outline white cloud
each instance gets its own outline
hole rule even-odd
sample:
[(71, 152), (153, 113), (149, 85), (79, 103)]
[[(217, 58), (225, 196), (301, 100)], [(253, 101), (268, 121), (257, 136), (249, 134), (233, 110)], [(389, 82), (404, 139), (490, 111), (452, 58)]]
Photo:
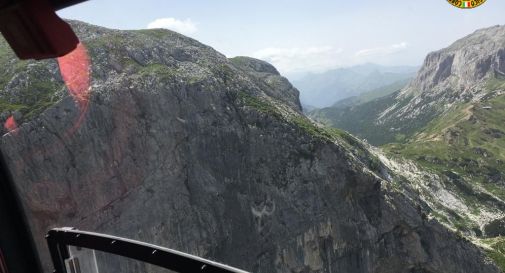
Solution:
[(342, 49), (329, 46), (318, 46), (312, 47), (301, 48), (297, 47), (291, 48), (268, 48), (262, 49), (253, 53), (253, 57), (264, 60), (273, 64), (279, 70), (283, 73), (290, 73), (304, 71), (320, 72), (335, 67), (339, 65), (339, 56), (342, 51)]
[(401, 42), (401, 43), (389, 45), (390, 46), (374, 48), (360, 50), (360, 51), (356, 52), (356, 57), (378, 56), (383, 56), (395, 53), (403, 50), (407, 48), (409, 44), (405, 42)]
[(185, 35), (190, 35), (196, 33), (198, 29), (197, 28), (197, 24), (190, 19), (180, 20), (173, 18), (159, 18), (149, 23), (147, 27), (148, 29), (157, 28), (164, 28), (178, 32)]

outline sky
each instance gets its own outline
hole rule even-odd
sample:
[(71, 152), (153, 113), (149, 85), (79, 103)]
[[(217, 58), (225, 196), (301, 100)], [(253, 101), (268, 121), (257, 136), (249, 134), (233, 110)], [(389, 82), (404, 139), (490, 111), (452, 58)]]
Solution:
[(91, 0), (57, 12), (62, 18), (75, 19), (106, 27), (120, 29), (167, 28), (182, 33), (214, 48), (229, 57), (238, 56), (250, 56), (262, 59), (273, 63), (283, 75), (295, 77), (307, 73), (320, 73), (331, 69), (370, 62), (385, 65), (421, 65), (427, 53), (442, 48), (480, 28), (505, 24), (505, 0), (489, 0), (478, 8), (467, 10), (458, 9), (452, 6), (445, 0), (433, 0), (417, 1), (395, 0), (375, 1), (367, 0), (200, 0)]

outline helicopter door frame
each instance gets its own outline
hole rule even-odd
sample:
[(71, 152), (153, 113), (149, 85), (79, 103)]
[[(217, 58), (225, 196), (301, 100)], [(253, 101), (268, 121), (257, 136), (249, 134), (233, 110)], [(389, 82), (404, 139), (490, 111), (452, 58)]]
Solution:
[(0, 273), (8, 273), (7, 267), (5, 262), (3, 254), (1, 248), (0, 251)]
[(70, 258), (69, 246), (84, 248), (100, 251), (125, 257), (165, 268), (175, 272), (186, 273), (204, 272), (207, 273), (248, 273), (248, 272), (215, 262), (185, 253), (151, 244), (124, 238), (103, 234), (78, 230), (71, 228), (56, 228), (51, 230), (47, 233), (46, 238), (54, 267), (54, 273), (67, 273), (66, 264)]

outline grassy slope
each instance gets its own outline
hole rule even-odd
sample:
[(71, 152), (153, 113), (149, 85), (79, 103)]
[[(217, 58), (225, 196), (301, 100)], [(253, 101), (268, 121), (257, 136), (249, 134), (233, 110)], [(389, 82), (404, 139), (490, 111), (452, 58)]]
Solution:
[[(505, 94), (501, 94), (496, 90), (505, 90), (505, 80), (493, 79), (488, 82), (487, 87), (491, 92), (488, 97), (483, 99), (479, 102), (474, 102), (457, 105), (443, 115), (433, 120), (417, 134), (405, 143), (401, 144), (396, 143), (383, 146), (384, 150), (390, 154), (401, 156), (413, 160), (425, 168), (450, 179), (446, 185), (456, 193), (472, 211), (471, 214), (479, 215), (481, 209), (485, 206), (491, 206), (505, 200)], [(505, 241), (499, 237), (491, 239), (473, 238), (486, 247), (488, 255), (505, 271)], [(453, 212), (443, 213), (434, 213), (435, 217), (461, 231), (474, 230), (479, 227), (479, 222), (459, 216)]]
[[(62, 82), (48, 80), (52, 77), (45, 64), (46, 61), (39, 62), (31, 61), (22, 61), (18, 59), (5, 41), (0, 37), (0, 68), (0, 97), (0, 113), (4, 118), (15, 113), (20, 113), (22, 118), (16, 121), (19, 123), (33, 118), (55, 103), (59, 98), (55, 95), (63, 86)], [(8, 86), (12, 80), (16, 80), (16, 91), (12, 94)]]
[(500, 238), (485, 239), (481, 240), (480, 243), (488, 247), (486, 250), (487, 255), (500, 267), (504, 273), (505, 271), (505, 238), (499, 237)]
[(374, 155), (370, 153), (366, 147), (358, 140), (347, 132), (334, 128), (327, 127), (316, 124), (305, 116), (288, 109), (286, 106), (273, 100), (251, 96), (245, 92), (239, 92), (237, 95), (237, 101), (242, 105), (248, 107), (265, 114), (269, 117), (282, 120), (309, 135), (313, 138), (325, 141), (333, 142), (337, 141), (341, 144), (360, 161), (370, 168), (370, 170), (379, 172), (380, 168), (380, 160)]
[(482, 102), (459, 105), (455, 109), (431, 122), (426, 128), (405, 144), (391, 144), (384, 146), (386, 150), (396, 154), (400, 154), (419, 163), (425, 167), (440, 173), (452, 172), (471, 178), (505, 201), (505, 188), (496, 183), (503, 179), (502, 175), (505, 171), (505, 95), (501, 95)]
[[(326, 125), (345, 130), (361, 138), (365, 139), (370, 143), (377, 146), (387, 143), (398, 141), (403, 141), (409, 135), (416, 131), (419, 125), (413, 123), (403, 131), (390, 130), (390, 128), (399, 128), (401, 121), (394, 120), (386, 124), (376, 124), (375, 119), (383, 111), (396, 103), (396, 99), (397, 92), (362, 104), (342, 108), (332, 107), (315, 110), (309, 114), (310, 117)], [(408, 103), (408, 98), (399, 103)]]

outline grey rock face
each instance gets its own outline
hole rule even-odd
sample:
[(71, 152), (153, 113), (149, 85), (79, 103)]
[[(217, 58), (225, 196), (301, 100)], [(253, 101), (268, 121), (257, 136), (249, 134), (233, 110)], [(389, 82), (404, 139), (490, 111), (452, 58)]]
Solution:
[[(37, 117), (26, 122), (16, 131), (1, 137), (1, 148), (7, 159), (28, 216), (46, 271), (51, 272), (43, 234), (51, 227), (66, 226), (118, 235), (165, 246), (212, 259), (255, 272), (465, 272), (480, 273), (499, 272), (494, 265), (487, 263), (478, 248), (453, 234), (435, 221), (423, 217), (423, 202), (409, 198), (391, 189), (383, 165), (372, 167), (359, 157), (371, 155), (350, 136), (331, 139), (321, 137), (317, 128), (302, 116), (296, 90), (269, 65), (260, 61), (243, 58), (231, 60), (194, 40), (166, 30), (114, 31), (74, 22), (74, 27), (88, 48), (93, 62), (92, 94), (85, 120), (74, 134), (66, 133), (74, 126), (78, 111), (70, 97), (65, 96)], [(47, 67), (54, 72), (54, 62)]]
[(433, 92), (434, 87), (440, 89), (450, 87), (456, 90), (474, 88), (476, 84), (483, 80), (487, 76), (492, 76), (496, 73), (503, 73), (503, 52), (505, 49), (505, 26), (496, 26), (479, 30), (470, 35), (459, 40), (447, 48), (429, 54), (426, 58), (423, 66), (418, 74), (417, 78), (413, 81), (408, 88), (410, 92)]
[(424, 124), (445, 110), (453, 103), (477, 100), (487, 93), (486, 82), (494, 78), (505, 75), (504, 71), (505, 63), (505, 26), (496, 26), (479, 30), (457, 41), (447, 48), (428, 54), (422, 67), (413, 81), (399, 93), (396, 99), (397, 103), (382, 112), (378, 119), (378, 123), (390, 123), (394, 120), (401, 120), (406, 124), (414, 120), (424, 120)]
[(234, 66), (238, 68), (254, 79), (256, 84), (261, 84), (261, 88), (267, 95), (280, 101), (286, 104), (298, 112), (302, 111), (301, 104), (299, 98), (299, 92), (286, 78), (281, 76), (275, 67), (268, 63), (263, 61), (248, 57), (235, 57), (230, 60)]

